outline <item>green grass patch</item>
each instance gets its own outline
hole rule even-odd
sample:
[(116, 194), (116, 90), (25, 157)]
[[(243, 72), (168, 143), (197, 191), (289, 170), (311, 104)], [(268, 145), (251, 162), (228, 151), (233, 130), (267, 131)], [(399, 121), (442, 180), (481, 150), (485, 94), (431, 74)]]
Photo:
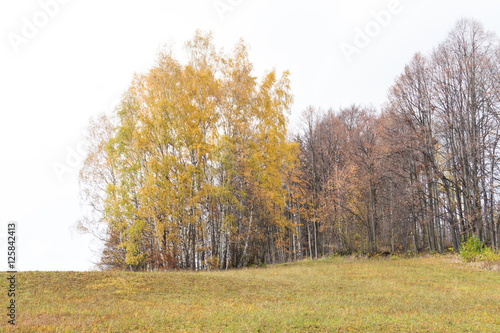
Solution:
[[(479, 269), (461, 262), (457, 256), (431, 256), (408, 259), (368, 259), (336, 258), (279, 265), (260, 268), (214, 272), (173, 272), (143, 273), (121, 272), (25, 272), (17, 274), (17, 330), (24, 332), (283, 332), (341, 332), (356, 331), (379, 332), (495, 332), (500, 331), (500, 273)], [(11, 331), (5, 314), (0, 325), (0, 331)], [(3, 289), (7, 290), (6, 273), (2, 273)]]

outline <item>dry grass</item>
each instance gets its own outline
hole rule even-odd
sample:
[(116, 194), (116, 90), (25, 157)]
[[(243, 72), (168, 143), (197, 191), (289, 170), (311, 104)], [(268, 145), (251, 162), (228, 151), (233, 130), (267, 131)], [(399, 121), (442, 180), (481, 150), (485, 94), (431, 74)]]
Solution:
[[(500, 332), (500, 274), (458, 261), (455, 257), (428, 256), (410, 259), (375, 259), (336, 258), (272, 266), (266, 268), (216, 272), (131, 273), (127, 272), (27, 272), (18, 274), (18, 330), (24, 332), (170, 332), (175, 331), (198, 332), (338, 332), (357, 331), (380, 332)], [(0, 324), (0, 331), (9, 331), (6, 315)], [(6, 276), (2, 273), (3, 288), (6, 289)]]

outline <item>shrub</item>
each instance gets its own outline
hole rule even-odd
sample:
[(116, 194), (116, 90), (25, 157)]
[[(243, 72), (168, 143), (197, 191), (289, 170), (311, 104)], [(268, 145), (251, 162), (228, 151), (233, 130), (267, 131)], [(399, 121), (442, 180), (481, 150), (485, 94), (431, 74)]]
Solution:
[(497, 261), (500, 259), (499, 256), (494, 253), (490, 248), (486, 247), (482, 241), (476, 236), (471, 236), (466, 241), (461, 244), (460, 251), (460, 255), (463, 260), (467, 262), (476, 261)]

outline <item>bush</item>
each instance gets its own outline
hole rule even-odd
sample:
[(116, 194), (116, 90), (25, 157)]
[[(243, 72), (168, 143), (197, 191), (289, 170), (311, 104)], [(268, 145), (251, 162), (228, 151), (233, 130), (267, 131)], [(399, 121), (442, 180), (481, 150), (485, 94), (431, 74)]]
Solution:
[(463, 260), (467, 262), (476, 261), (497, 261), (500, 259), (499, 256), (494, 253), (490, 248), (486, 247), (482, 241), (476, 236), (471, 236), (466, 241), (461, 244), (460, 251), (460, 255)]

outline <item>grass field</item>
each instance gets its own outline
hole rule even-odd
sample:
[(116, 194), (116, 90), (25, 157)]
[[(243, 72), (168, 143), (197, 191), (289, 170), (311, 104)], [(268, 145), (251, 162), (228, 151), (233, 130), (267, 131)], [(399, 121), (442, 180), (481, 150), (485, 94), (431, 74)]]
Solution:
[[(370, 259), (336, 258), (272, 266), (262, 268), (215, 272), (174, 272), (142, 273), (120, 272), (25, 272), (17, 274), (17, 331), (24, 332), (170, 332), (174, 331), (201, 332), (343, 332), (351, 331), (386, 332), (500, 332), (500, 272), (481, 270), (452, 256), (430, 256), (410, 259)], [(0, 331), (11, 331), (4, 315), (0, 327)], [(2, 287), (7, 290), (6, 273), (2, 273)], [(8, 303), (5, 295), (4, 313)]]

